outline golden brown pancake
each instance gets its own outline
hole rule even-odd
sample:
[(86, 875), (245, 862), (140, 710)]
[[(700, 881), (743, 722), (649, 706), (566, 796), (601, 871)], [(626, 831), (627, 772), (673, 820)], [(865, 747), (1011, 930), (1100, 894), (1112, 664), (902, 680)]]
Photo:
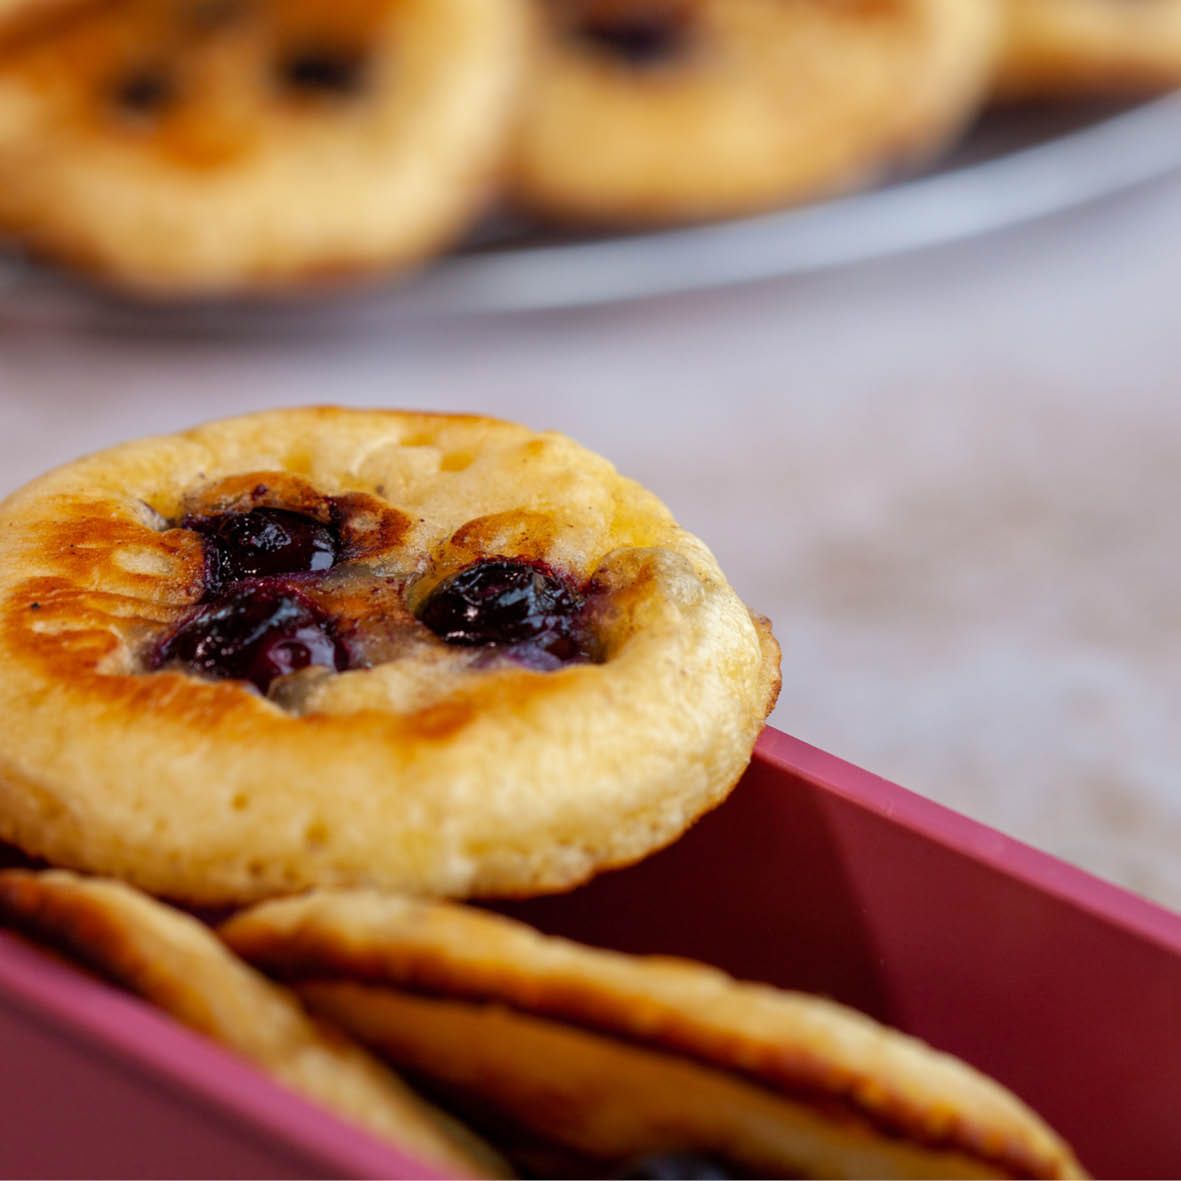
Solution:
[(963, 1063), (830, 1000), (736, 981), (712, 968), (686, 961), (620, 955), (541, 935), (521, 923), (473, 909), (364, 892), (343, 892), (265, 903), (230, 920), (220, 931), (232, 948), (261, 969), (291, 983), (313, 1008), (329, 1016), (395, 1063), (496, 1120), (608, 1166), (631, 1157), (682, 1150), (722, 1160), (752, 1176), (829, 1177), (1076, 1177), (1085, 1175), (1067, 1146), (1018, 1098)]
[(0, 228), (45, 254), (141, 292), (170, 295), (272, 290), (413, 264), (447, 246), (465, 231), (497, 182), (531, 40), (529, 14), (519, 0), (94, 0), (56, 1), (44, 13), (25, 2), (10, 30), (0, 14)]
[(604, 867), (629, 863), (666, 844), (726, 795), (744, 770), (779, 686), (778, 651), (768, 624), (744, 607), (703, 543), (679, 527), (658, 499), (567, 438), (484, 418), (322, 408), (259, 414), (128, 444), (60, 468), (0, 503), (0, 839), (58, 865), (121, 877), (155, 894), (206, 904), (236, 903), (319, 886), (371, 885), (441, 895), (523, 895), (571, 887)]
[(516, 146), (513, 193), (522, 206), (552, 221), (591, 225), (644, 225), (724, 216), (810, 199), (866, 182), (891, 167), (930, 154), (970, 118), (988, 92), (994, 69), (998, 14), (994, 0), (537, 0), (547, 27)]
[(1001, 95), (1012, 98), (1063, 98), (1118, 94), (1144, 94), (1181, 85), (1181, 0), (1004, 0), (1006, 27), (998, 87)]

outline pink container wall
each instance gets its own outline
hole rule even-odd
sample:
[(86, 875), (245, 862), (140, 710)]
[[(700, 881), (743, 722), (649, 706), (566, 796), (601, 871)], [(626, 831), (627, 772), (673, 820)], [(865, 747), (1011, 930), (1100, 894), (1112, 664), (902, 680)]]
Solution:
[[(571, 895), (505, 907), (549, 929), (622, 949), (695, 955), (746, 977), (828, 993), (913, 1032), (996, 1075), (1043, 1112), (1074, 1144), (1096, 1176), (1181, 1176), (1181, 919), (772, 730), (742, 784), (729, 801), (671, 848), (633, 869), (607, 875)], [(0, 934), (0, 1173), (40, 1176), (425, 1176), (428, 1171), (273, 1086), (254, 1071), (137, 1002)]]
[(397, 1153), (274, 1084), (250, 1066), (136, 999), (4, 933), (0, 933), (0, 1175), (26, 1177), (432, 1177), (437, 1175), (408, 1156)]
[(572, 895), (513, 906), (513, 911), (548, 929), (620, 949), (678, 954), (709, 960), (743, 977), (829, 994), (951, 1051), (1007, 1083), (1074, 1143), (1084, 1164), (1097, 1176), (1181, 1177), (1181, 918), (778, 732), (767, 730), (750, 771), (729, 801), (668, 850), (640, 865), (602, 878)]

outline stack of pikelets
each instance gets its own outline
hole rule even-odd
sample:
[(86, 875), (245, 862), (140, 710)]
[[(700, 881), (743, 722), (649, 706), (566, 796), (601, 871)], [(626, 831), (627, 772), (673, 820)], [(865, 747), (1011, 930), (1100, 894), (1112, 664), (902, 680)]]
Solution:
[(545, 936), (517, 922), (478, 909), (375, 892), (325, 891), (257, 904), (212, 932), (195, 919), (118, 882), (58, 870), (0, 872), (0, 920), (69, 953), (252, 1060), (283, 1084), (446, 1172), (467, 1176), (524, 1176), (912, 1178), (916, 1177), (1086, 1177), (1067, 1146), (1012, 1094), (962, 1063), (826, 999), (737, 982), (712, 968), (686, 961), (620, 955)]
[(31, 251), (140, 293), (186, 296), (281, 290), (409, 267), (452, 246), (498, 201), (540, 221), (587, 229), (663, 225), (730, 216), (813, 199), (859, 185), (936, 153), (993, 97), (1062, 97), (1165, 88), (1181, 79), (1181, 0), (517, 0), (0, 0), (0, 232)]

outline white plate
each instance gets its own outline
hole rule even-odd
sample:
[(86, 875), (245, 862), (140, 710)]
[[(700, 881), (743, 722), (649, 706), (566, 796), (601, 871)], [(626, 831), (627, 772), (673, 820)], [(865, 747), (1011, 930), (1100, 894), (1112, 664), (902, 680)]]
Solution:
[(1160, 177), (1181, 166), (1181, 94), (1138, 104), (1011, 110), (989, 114), (962, 143), (931, 170), (858, 194), (784, 212), (686, 229), (600, 238), (550, 239), (514, 233), (511, 227), (485, 228), (480, 239), (410, 279), (353, 293), (286, 300), (150, 307), (104, 295), (49, 270), (12, 258), (0, 259), (0, 325), (56, 322), (79, 328), (214, 332), (306, 330), (310, 325), (364, 327), (400, 319), (579, 307), (802, 274), (962, 239), (1058, 212)]

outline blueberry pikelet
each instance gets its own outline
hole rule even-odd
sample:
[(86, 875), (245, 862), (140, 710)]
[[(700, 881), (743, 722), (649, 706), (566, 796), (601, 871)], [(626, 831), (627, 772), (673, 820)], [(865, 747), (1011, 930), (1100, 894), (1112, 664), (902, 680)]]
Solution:
[(343, 1027), (458, 1110), (483, 1123), (492, 1140), (518, 1159), (547, 1151), (537, 1176), (879, 1178), (1085, 1178), (1070, 1148), (1016, 1096), (966, 1064), (827, 998), (738, 981), (702, 963), (665, 957), (624, 955), (541, 934), (524, 924), (480, 909), (361, 891), (316, 893), (262, 904), (232, 917), (219, 933), (239, 955), (298, 991), (313, 1010)]
[(814, 198), (850, 187), (935, 150), (977, 111), (991, 87), (999, 22), (996, 0), (536, 0), (546, 29), (514, 149), (513, 195), (525, 208), (549, 220), (569, 225), (647, 225), (725, 216)]
[(1065, 98), (1091, 95), (1140, 94), (1181, 85), (1181, 0), (1004, 0), (1006, 26), (997, 87), (1002, 96), (1013, 98)]
[(743, 606), (701, 541), (681, 529), (658, 499), (567, 438), (484, 418), (318, 408), (258, 414), (120, 446), (48, 473), (0, 505), (0, 837), (55, 864), (120, 877), (152, 892), (199, 904), (235, 903), (319, 886), (367, 885), (449, 896), (525, 895), (570, 887), (605, 867), (629, 863), (676, 838), (697, 816), (723, 799), (742, 772), (779, 687), (778, 650), (767, 623)]
[(0, 227), (38, 252), (140, 293), (178, 297), (279, 289), (417, 263), (463, 235), (496, 186), (532, 39), (530, 14), (518, 0), (57, 0), (25, 2), (0, 24)]

